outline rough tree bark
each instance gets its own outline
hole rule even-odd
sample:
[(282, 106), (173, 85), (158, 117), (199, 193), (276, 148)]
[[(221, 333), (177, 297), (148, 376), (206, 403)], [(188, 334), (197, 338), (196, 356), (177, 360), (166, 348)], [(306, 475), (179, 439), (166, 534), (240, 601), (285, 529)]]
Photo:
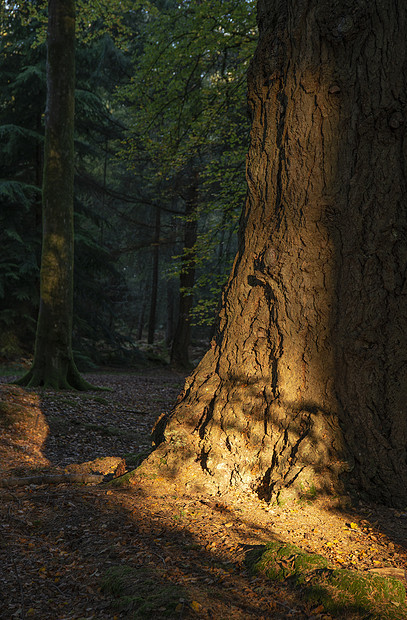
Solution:
[(170, 417), (157, 423), (154, 437), (159, 445), (147, 465), (188, 484), (198, 483), (222, 491), (234, 485), (250, 488), (267, 500), (280, 494), (302, 492), (309, 484), (329, 492), (352, 487), (376, 500), (404, 507), (407, 502), (407, 329), (407, 295), (406, 140), (407, 65), (406, 61), (407, 7), (398, 1), (360, 0), (260, 0), (258, 4), (259, 44), (249, 72), (249, 100), (253, 117), (247, 176), (248, 196), (241, 222), (240, 247), (224, 297), (217, 334), (208, 353), (186, 383), (184, 391)]
[(75, 37), (75, 0), (49, 0), (48, 5), (47, 99), (44, 160), (42, 212), (43, 232), (40, 283), (40, 304), (33, 365), (29, 372), (19, 381), (20, 385), (83, 389), (91, 387), (80, 375), (73, 361), (72, 348), (73, 261), (74, 243), (73, 220), (74, 139)]

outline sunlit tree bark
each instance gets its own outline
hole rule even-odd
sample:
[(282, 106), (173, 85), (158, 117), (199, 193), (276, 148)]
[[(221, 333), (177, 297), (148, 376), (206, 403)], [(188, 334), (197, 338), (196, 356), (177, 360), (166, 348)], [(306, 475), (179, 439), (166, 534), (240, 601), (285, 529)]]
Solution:
[(73, 361), (71, 340), (72, 322), (74, 232), (73, 227), (74, 134), (75, 42), (75, 0), (49, 0), (48, 7), (47, 97), (42, 206), (43, 234), (40, 285), (40, 306), (37, 329), (34, 360), (31, 370), (19, 381), (21, 385), (84, 389), (90, 386), (80, 376)]
[(404, 507), (407, 502), (407, 329), (407, 247), (405, 133), (407, 78), (406, 49), (407, 7), (401, 2), (330, 0), (260, 0), (258, 4), (259, 42), (249, 75), (249, 101), (253, 117), (247, 176), (249, 191), (241, 222), (240, 247), (224, 296), (218, 331), (205, 358), (189, 378), (173, 414), (156, 424), (155, 439), (160, 445), (144, 467), (154, 467), (181, 482), (224, 491), (234, 485), (254, 490), (262, 499), (297, 493), (312, 485), (329, 493), (354, 488), (377, 500)]

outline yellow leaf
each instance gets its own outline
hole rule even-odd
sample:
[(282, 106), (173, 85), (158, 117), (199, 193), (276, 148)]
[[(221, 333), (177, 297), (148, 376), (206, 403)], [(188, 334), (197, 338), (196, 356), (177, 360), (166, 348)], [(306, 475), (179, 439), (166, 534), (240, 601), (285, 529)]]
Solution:
[(328, 547), (332, 547), (333, 545), (333, 543), (329, 542), (327, 542), (325, 546)]
[(192, 601), (191, 603), (191, 607), (194, 611), (198, 613), (199, 612), (201, 608), (201, 604), (200, 603), (196, 601)]
[(358, 525), (356, 523), (352, 522), (351, 524), (350, 522), (350, 528), (353, 529), (358, 529)]
[(35, 611), (33, 608), (29, 608), (27, 612), (27, 615), (34, 615)]
[(319, 605), (319, 606), (312, 610), (313, 615), (314, 614), (318, 614), (323, 612), (324, 611), (324, 607), (323, 605)]
[(46, 567), (42, 567), (39, 569), (39, 573), (45, 573), (46, 571)]

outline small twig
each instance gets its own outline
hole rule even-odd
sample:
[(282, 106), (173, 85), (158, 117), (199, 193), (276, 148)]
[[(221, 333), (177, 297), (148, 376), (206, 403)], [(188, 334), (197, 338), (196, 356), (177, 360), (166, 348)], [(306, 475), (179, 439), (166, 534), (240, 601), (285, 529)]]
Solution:
[(292, 613), (295, 611), (294, 609), (289, 607), (288, 605), (277, 600), (274, 601), (274, 602), (279, 605), (287, 609)]
[(52, 586), (56, 588), (61, 594), (65, 596), (65, 594), (58, 586), (58, 585), (51, 581), (52, 582), (50, 582)]
[(152, 553), (162, 560), (164, 565), (165, 567), (166, 565), (165, 560), (162, 556), (157, 553), (153, 551), (152, 552)]

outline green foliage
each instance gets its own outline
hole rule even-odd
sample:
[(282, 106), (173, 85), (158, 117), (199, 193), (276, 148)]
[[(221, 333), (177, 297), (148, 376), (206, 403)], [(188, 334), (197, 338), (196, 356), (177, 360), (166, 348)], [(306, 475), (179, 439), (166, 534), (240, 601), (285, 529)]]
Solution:
[[(0, 199), (2, 206), (0, 213), (0, 331), (9, 334), (4, 345), (0, 345), (0, 354), (11, 359), (32, 348), (39, 300), (39, 267), (41, 248), (41, 196), (44, 131), (43, 118), (45, 106), (45, 45), (38, 42), (37, 36), (44, 22), (44, 2), (9, 4), (2, 17), (7, 26), (0, 66)], [(108, 104), (116, 87), (119, 72), (126, 73), (126, 61), (103, 30), (99, 29), (99, 37), (88, 44), (77, 45), (76, 142), (75, 216), (76, 238), (74, 347), (80, 351), (77, 357), (88, 366), (95, 350), (90, 341), (108, 340), (112, 348), (121, 349), (124, 339), (112, 322), (112, 297), (126, 290), (126, 282), (109, 255), (111, 250), (106, 247), (108, 208), (101, 209), (101, 194), (108, 189), (102, 164), (112, 155), (107, 150), (108, 143), (119, 138), (122, 127), (117, 123)], [(99, 231), (103, 225), (105, 233), (102, 239)]]
[[(241, 133), (240, 123), (244, 116), (245, 74), (256, 38), (253, 12), (254, 2), (208, 0), (204, 3), (192, 2), (177, 4), (173, 3), (167, 8), (160, 11), (155, 7), (146, 13), (143, 41), (143, 54), (137, 60), (136, 72), (129, 86), (122, 90), (121, 95), (129, 100), (133, 106), (132, 136), (128, 142), (129, 149), (142, 147), (160, 167), (156, 174), (165, 177), (173, 175), (175, 170), (181, 170), (193, 158), (212, 151), (226, 135), (229, 140)], [(234, 125), (231, 132), (229, 123)]]
[[(119, 102), (130, 106), (129, 131), (121, 151), (122, 158), (142, 183), (148, 175), (148, 184), (165, 205), (170, 200), (181, 211), (184, 207), (192, 175), (196, 175), (199, 185), (197, 201), (191, 216), (198, 220), (198, 239), (193, 249), (176, 246), (168, 276), (178, 275), (188, 264), (197, 269), (197, 279), (193, 289), (195, 301), (194, 322), (202, 324), (212, 324), (221, 288), (225, 281), (236, 249), (235, 236), (238, 218), (246, 192), (245, 171), (244, 166), (248, 140), (249, 121), (246, 110), (246, 72), (257, 38), (253, 2), (211, 0), (207, 2), (161, 3), (147, 5), (143, 13), (144, 22), (140, 27), (140, 42), (136, 50), (135, 71), (131, 81), (119, 90)], [(179, 215), (178, 231), (182, 231), (188, 219)]]
[[(160, 257), (158, 324), (162, 328), (166, 320), (165, 288), (174, 296), (175, 284), (166, 280), (191, 266), (196, 270), (196, 280), (190, 291), (194, 299), (193, 322), (210, 326), (235, 252), (237, 220), (246, 192), (244, 165), (249, 125), (245, 105), (246, 71), (256, 40), (254, 1), (235, 0), (196, 2), (113, 0), (77, 1), (75, 181), (75, 297), (74, 346), (83, 362), (89, 365), (89, 359), (134, 362), (134, 345), (130, 342), (138, 323), (142, 324), (145, 301), (149, 297), (154, 244), (159, 243)], [(31, 349), (38, 309), (38, 279), (41, 244), (41, 197), (45, 95), (45, 34), (47, 19), (47, 0), (2, 4), (1, 20), (3, 52), (0, 62), (0, 187), (2, 239), (0, 250), (0, 328), (16, 335), (21, 347)], [(198, 235), (195, 247), (184, 249), (186, 196), (193, 177), (198, 180), (197, 198), (189, 217), (197, 221)], [(159, 239), (155, 239), (154, 221), (157, 207), (161, 213)]]
[(316, 604), (322, 604), (326, 612), (344, 617), (368, 618), (403, 620), (407, 613), (405, 588), (401, 582), (393, 578), (347, 570), (330, 568), (326, 559), (318, 554), (310, 554), (293, 545), (273, 542), (261, 548), (249, 552), (245, 560), (254, 573), (263, 573), (272, 580), (285, 581), (289, 579), (291, 583), (301, 588), (304, 597)]

